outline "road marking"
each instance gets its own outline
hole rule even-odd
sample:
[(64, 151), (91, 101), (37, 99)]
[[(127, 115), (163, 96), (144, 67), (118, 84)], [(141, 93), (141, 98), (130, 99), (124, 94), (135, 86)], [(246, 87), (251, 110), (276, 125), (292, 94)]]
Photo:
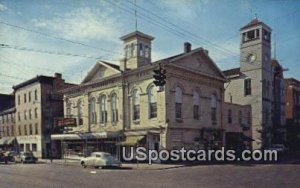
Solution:
[(91, 174), (96, 174), (98, 172), (94, 171), (90, 171)]

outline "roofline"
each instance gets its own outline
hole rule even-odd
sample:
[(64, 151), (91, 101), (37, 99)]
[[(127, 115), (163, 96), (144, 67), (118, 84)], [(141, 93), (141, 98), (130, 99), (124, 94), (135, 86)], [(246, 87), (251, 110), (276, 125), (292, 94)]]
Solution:
[(139, 31), (135, 31), (133, 32), (132, 32), (121, 37), (120, 36), (120, 40), (123, 40), (124, 41), (137, 35), (141, 36), (143, 38), (150, 39), (148, 40), (152, 40), (155, 38), (151, 36), (146, 34)]
[(55, 78), (54, 77), (39, 75), (33, 78), (23, 82), (15, 86), (12, 87), (14, 88), (12, 89), (17, 90), (21, 88), (36, 82), (48, 84), (48, 83), (51, 84)]

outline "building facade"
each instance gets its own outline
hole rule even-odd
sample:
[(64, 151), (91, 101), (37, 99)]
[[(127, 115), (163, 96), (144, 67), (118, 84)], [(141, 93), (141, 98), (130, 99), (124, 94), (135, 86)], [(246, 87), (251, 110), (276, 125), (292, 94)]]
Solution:
[(289, 148), (293, 151), (298, 150), (300, 149), (300, 81), (293, 78), (287, 78), (289, 79), (285, 79), (285, 83), (286, 101), (286, 115), (287, 135), (287, 144)]
[(17, 151), (32, 151), (36, 156), (45, 158), (50, 156), (52, 151), (54, 156), (58, 150), (54, 147), (51, 151), (50, 134), (53, 128), (54, 117), (63, 116), (63, 106), (62, 97), (55, 100), (51, 97), (55, 94), (55, 92), (69, 86), (69, 84), (65, 83), (60, 73), (56, 73), (54, 77), (44, 76), (38, 76), (13, 87), (15, 96), (15, 135), (17, 142)]
[[(275, 142), (275, 137), (278, 141), (279, 137), (283, 137), (283, 135), (279, 136), (281, 129), (285, 122), (283, 102), (284, 100), (282, 68), (277, 60), (271, 60), (271, 28), (256, 18), (240, 29), (240, 67), (224, 71), (224, 73), (229, 80), (225, 85), (225, 101), (245, 105), (251, 105), (252, 113), (252, 137), (255, 141), (253, 143), (253, 149), (259, 149), (268, 147)], [(282, 139), (280, 142), (284, 142)]]
[[(64, 109), (65, 117), (75, 118), (77, 123), (76, 127), (70, 128), (66, 131), (52, 135), (52, 139), (61, 142), (64, 154), (88, 154), (93, 151), (99, 150), (109, 152), (120, 157), (120, 146), (144, 146), (150, 149), (179, 149), (183, 147), (187, 149), (215, 149), (225, 145), (225, 133), (223, 113), (224, 103), (224, 84), (226, 80), (224, 75), (208, 55), (208, 51), (202, 48), (192, 50), (190, 44), (185, 43), (183, 53), (151, 63), (151, 41), (155, 38), (137, 31), (121, 37), (124, 44), (124, 57), (119, 66), (99, 60), (80, 85), (63, 90), (64, 96)], [(158, 68), (159, 63), (166, 71), (166, 86), (158, 87), (153, 84), (153, 70)], [(244, 114), (248, 114), (249, 106), (235, 105), (232, 110), (242, 109)], [(243, 132), (242, 126), (238, 125), (232, 132)]]

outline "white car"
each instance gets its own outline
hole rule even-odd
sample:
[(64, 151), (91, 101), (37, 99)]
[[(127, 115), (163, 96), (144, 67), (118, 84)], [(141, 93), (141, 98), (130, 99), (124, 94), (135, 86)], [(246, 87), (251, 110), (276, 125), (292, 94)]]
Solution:
[(109, 153), (101, 152), (93, 152), (91, 155), (91, 156), (85, 158), (81, 158), (81, 164), (84, 168), (88, 166), (95, 167), (95, 168), (104, 167), (119, 167), (121, 166), (121, 162), (110, 154)]

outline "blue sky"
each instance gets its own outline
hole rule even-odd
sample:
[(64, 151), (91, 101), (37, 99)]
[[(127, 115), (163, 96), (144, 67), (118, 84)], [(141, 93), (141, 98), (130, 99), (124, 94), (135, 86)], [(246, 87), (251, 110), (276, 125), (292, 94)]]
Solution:
[[(8, 48), (0, 48), (0, 93), (8, 93), (12, 92), (11, 86), (38, 75), (52, 75), (56, 72), (61, 72), (67, 82), (79, 83), (99, 58), (114, 63), (118, 63), (122, 56), (122, 43), (118, 38), (135, 30), (134, 0), (92, 0), (88, 1), (60, 0), (47, 1), (33, 0), (0, 0), (0, 43), (9, 45), (20, 50)], [(169, 0), (137, 0), (137, 14), (138, 30), (151, 35), (155, 37), (152, 48), (152, 59), (156, 60), (183, 52), (183, 43), (187, 41), (191, 42), (194, 48), (203, 47), (208, 50), (211, 57), (222, 70), (239, 67), (239, 29), (253, 19), (255, 15), (273, 29), (273, 44), (276, 36), (276, 56), (285, 69), (289, 67), (289, 71), (285, 72), (285, 77), (294, 77), (300, 80), (300, 52), (300, 0)], [(58, 55), (58, 53), (69, 54), (69, 55)], [(18, 26), (12, 27), (7, 24)]]

